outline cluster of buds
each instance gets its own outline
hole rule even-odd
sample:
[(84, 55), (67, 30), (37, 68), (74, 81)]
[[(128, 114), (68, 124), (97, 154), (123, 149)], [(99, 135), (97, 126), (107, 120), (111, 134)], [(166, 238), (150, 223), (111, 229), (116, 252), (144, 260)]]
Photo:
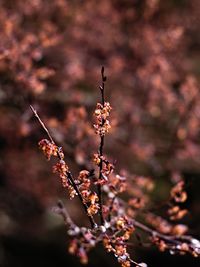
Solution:
[(123, 241), (125, 241), (129, 240), (131, 235), (134, 231), (135, 229), (133, 225), (131, 220), (125, 215), (123, 216), (119, 216), (116, 221), (116, 229), (122, 231), (121, 237)]
[(101, 157), (98, 153), (94, 153), (93, 157), (93, 161), (95, 165), (99, 166), (101, 162), (101, 160), (105, 159), (104, 158), (103, 156)]
[(53, 143), (46, 139), (42, 139), (38, 144), (40, 149), (42, 150), (48, 161), (49, 159), (50, 161), (51, 156), (53, 156), (57, 157), (58, 155), (58, 147)]
[(87, 212), (90, 216), (95, 214), (97, 213), (99, 209), (99, 205), (98, 203), (99, 199), (96, 193), (91, 191), (90, 188), (91, 184), (90, 175), (91, 175), (89, 171), (85, 170), (81, 170), (83, 171), (80, 171), (77, 181), (76, 181), (83, 198), (84, 203), (86, 203), (88, 207), (87, 210)]
[(125, 176), (122, 176), (118, 174), (112, 173), (109, 177), (107, 184), (104, 184), (103, 189), (103, 191), (107, 194), (108, 198), (113, 199), (116, 195), (125, 191), (127, 187), (127, 183), (126, 178)]
[(108, 118), (110, 116), (110, 112), (112, 108), (111, 107), (109, 102), (105, 102), (104, 104), (98, 103), (97, 102), (96, 108), (94, 114), (96, 119), (96, 123), (94, 125), (95, 131), (97, 135), (103, 136), (107, 133), (108, 133), (111, 127)]
[(50, 160), (51, 156), (55, 156), (55, 157), (59, 158), (59, 162), (56, 163), (53, 167), (53, 173), (58, 173), (59, 176), (61, 180), (62, 186), (65, 188), (67, 188), (69, 193), (70, 199), (74, 198), (75, 195), (77, 195), (77, 193), (74, 187), (71, 184), (70, 185), (68, 180), (69, 168), (65, 161), (64, 160), (64, 154), (61, 147), (59, 147), (54, 143), (46, 139), (44, 139), (39, 142), (39, 146), (42, 151), (47, 158), (47, 160)]
[(109, 223), (113, 226), (111, 228), (113, 232), (108, 234), (106, 232), (103, 237), (103, 244), (107, 251), (109, 252), (113, 252), (114, 254), (117, 258), (122, 267), (129, 267), (131, 264), (130, 256), (128, 252), (127, 251), (127, 241), (130, 239), (131, 235), (135, 230), (132, 220), (125, 215), (124, 216), (120, 216), (114, 217), (113, 215), (111, 222)]
[(69, 170), (68, 166), (67, 165), (64, 160), (61, 160), (53, 166), (53, 173), (58, 173), (60, 178), (61, 178), (62, 186), (64, 187), (68, 187), (67, 174), (67, 173)]
[(130, 256), (128, 252), (127, 251), (127, 246), (122, 237), (116, 237), (108, 236), (106, 233), (103, 238), (103, 244), (105, 248), (108, 252), (113, 252), (118, 261), (121, 265), (123, 267), (130, 267), (131, 265)]
[(108, 178), (111, 173), (112, 175), (112, 173), (114, 169), (114, 165), (108, 161), (105, 157), (106, 156), (100, 156), (100, 154), (96, 153), (93, 156), (93, 161), (95, 165), (100, 166), (100, 164), (102, 165), (101, 168), (101, 179), (99, 179), (94, 183), (97, 184), (103, 185), (108, 183)]
[(79, 189), (82, 191), (89, 190), (91, 183), (90, 176), (90, 172), (86, 170), (81, 170), (83, 171), (80, 171), (77, 181), (78, 185), (79, 185)]
[(102, 171), (101, 169), (102, 176), (105, 180), (109, 178), (107, 177), (112, 173), (114, 169), (114, 165), (104, 158), (105, 159), (102, 159), (103, 166), (102, 167)]
[(70, 199), (73, 199), (77, 194), (76, 190), (75, 189), (72, 185), (69, 185), (68, 188), (69, 195)]
[(95, 236), (91, 233), (91, 231), (84, 227), (78, 228), (80, 227), (75, 227), (75, 229), (72, 229), (68, 231), (68, 233), (71, 237), (70, 243), (68, 249), (69, 253), (77, 256), (82, 264), (87, 264), (88, 262), (88, 256), (87, 254), (89, 250), (95, 246), (96, 242), (95, 240), (96, 240)]
[(124, 192), (125, 191), (127, 187), (127, 183), (126, 178), (125, 176), (122, 176), (118, 174), (114, 174), (116, 175), (111, 175), (110, 179), (109, 180), (110, 183), (109, 184), (111, 192), (115, 193), (115, 194)]
[(94, 192), (90, 194), (87, 198), (87, 202), (91, 203), (90, 204), (87, 210), (87, 211), (89, 215), (93, 215), (97, 213), (100, 207), (98, 202), (99, 200), (99, 199), (96, 193)]
[(60, 159), (58, 163), (56, 163), (53, 167), (53, 173), (58, 173), (60, 178), (61, 178), (62, 186), (64, 187), (68, 187), (67, 174), (69, 170), (69, 169), (65, 161), (64, 160), (64, 154), (61, 147), (59, 147), (54, 143), (46, 139), (42, 139), (38, 144), (40, 149), (42, 150), (48, 161), (49, 159), (50, 161), (51, 156), (57, 157)]

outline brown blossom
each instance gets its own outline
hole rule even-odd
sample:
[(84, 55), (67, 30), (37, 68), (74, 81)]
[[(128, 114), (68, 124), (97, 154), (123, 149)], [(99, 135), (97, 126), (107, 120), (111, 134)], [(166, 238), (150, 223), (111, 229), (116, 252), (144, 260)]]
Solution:
[(58, 156), (58, 147), (53, 143), (46, 139), (42, 139), (38, 144), (40, 148), (43, 152), (47, 159), (48, 160), (50, 160), (51, 156), (56, 156), (54, 157)]
[(97, 103), (96, 108), (94, 113), (96, 120), (96, 124), (94, 124), (95, 131), (97, 135), (103, 136), (107, 133), (108, 133), (111, 127), (108, 118), (110, 116), (110, 112), (112, 108), (111, 107), (109, 102), (105, 102), (104, 105), (100, 103)]

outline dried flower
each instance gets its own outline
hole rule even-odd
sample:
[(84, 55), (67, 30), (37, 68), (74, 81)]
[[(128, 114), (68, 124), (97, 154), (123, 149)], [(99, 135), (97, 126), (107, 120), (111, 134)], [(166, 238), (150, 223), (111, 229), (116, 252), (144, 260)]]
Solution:
[(51, 156), (55, 156), (55, 158), (58, 154), (58, 147), (53, 143), (46, 139), (42, 139), (38, 144), (40, 148), (43, 152), (47, 159), (48, 160), (50, 160)]
[(100, 155), (96, 153), (95, 153), (93, 158), (93, 162), (98, 166), (100, 164), (101, 160)]
[(64, 187), (68, 187), (67, 173), (69, 170), (69, 169), (64, 160), (61, 160), (53, 166), (53, 173), (58, 173), (60, 178), (61, 178), (62, 186)]
[(55, 173), (64, 174), (62, 173), (66, 174), (69, 170), (68, 166), (66, 165), (65, 161), (61, 160), (53, 166), (53, 172)]
[(110, 102), (105, 102), (103, 106), (101, 103), (97, 103), (96, 108), (94, 113), (96, 120), (96, 124), (94, 124), (95, 131), (97, 135), (103, 136), (107, 133), (108, 133), (111, 127), (110, 124), (109, 120), (107, 118), (109, 117), (111, 109), (112, 109), (109, 103)]
[(71, 185), (68, 186), (68, 187), (70, 199), (72, 199), (76, 196), (74, 195), (77, 195), (77, 193), (73, 186)]

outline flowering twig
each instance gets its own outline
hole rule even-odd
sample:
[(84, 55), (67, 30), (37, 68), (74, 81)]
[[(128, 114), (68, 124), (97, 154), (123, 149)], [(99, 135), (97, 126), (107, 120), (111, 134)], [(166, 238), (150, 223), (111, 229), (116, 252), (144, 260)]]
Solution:
[[(52, 143), (47, 145), (53, 145), (56, 147), (55, 150), (55, 155), (58, 156), (59, 159), (61, 164), (66, 165), (66, 171), (64, 172), (64, 176), (66, 177), (61, 177), (68, 180), (70, 184), (73, 188), (78, 196), (81, 203), (88, 217), (92, 228), (96, 228), (96, 224), (92, 215), (88, 213), (88, 205), (86, 204), (80, 191), (74, 180), (72, 175), (68, 168), (68, 167), (63, 160), (64, 156), (63, 155), (62, 148), (57, 146), (51, 135), (49, 131), (39, 116), (36, 110), (30, 104), (30, 107), (35, 116), (38, 120), (42, 127), (44, 129), (48, 136), (51, 142)], [(51, 156), (50, 154), (49, 157)], [(64, 187), (66, 187), (65, 185)], [(45, 147), (44, 148), (45, 150)], [(65, 184), (65, 181), (64, 182)]]
[[(165, 248), (163, 247), (164, 250), (168, 248), (170, 249), (170, 244), (172, 244), (172, 252), (178, 251), (187, 252), (191, 252), (194, 256), (199, 257), (200, 255), (200, 241), (190, 236), (186, 235), (169, 235), (163, 234), (151, 228), (136, 220), (133, 220), (133, 225), (137, 228), (149, 234), (150, 234), (151, 237), (155, 239), (155, 240), (152, 241), (160, 241), (161, 240), (167, 242), (162, 244), (166, 247)], [(160, 249), (162, 250), (161, 246)], [(159, 243), (158, 246), (160, 245)]]
[[(103, 178), (102, 176), (103, 158), (102, 160), (103, 155), (104, 137), (104, 135), (100, 135), (99, 155), (100, 156), (99, 171), (99, 179), (101, 180)], [(100, 211), (99, 210), (101, 223), (103, 226), (104, 222), (104, 219), (102, 211), (103, 200), (101, 186), (102, 186), (100, 182), (98, 185), (98, 195), (99, 199)], [(102, 85), (99, 87), (101, 92), (101, 103), (103, 107), (105, 102), (104, 93), (106, 77), (104, 75), (104, 67), (102, 67), (101, 72), (102, 81)], [(103, 117), (101, 124), (101, 126), (103, 126), (105, 122), (105, 120)]]

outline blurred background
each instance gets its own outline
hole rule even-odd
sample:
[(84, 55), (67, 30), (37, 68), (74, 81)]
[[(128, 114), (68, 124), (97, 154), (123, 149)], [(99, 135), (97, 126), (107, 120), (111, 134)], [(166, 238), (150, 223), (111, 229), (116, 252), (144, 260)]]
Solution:
[[(100, 71), (103, 64), (108, 78), (106, 85), (106, 97), (112, 105), (112, 130), (106, 140), (105, 149), (108, 156), (116, 162), (117, 171), (124, 169), (134, 174), (151, 176), (155, 182), (155, 189), (152, 195), (155, 205), (168, 198), (170, 187), (180, 176), (185, 179), (189, 197), (186, 205), (190, 213), (183, 222), (188, 224), (192, 235), (200, 237), (200, 114), (200, 92), (199, 88), (200, 68), (200, 1), (196, 0), (113, 0), (89, 1), (45, 0), (0, 0), (0, 266), (16, 267), (33, 266), (42, 267), (80, 265), (77, 259), (67, 253), (67, 234), (62, 219), (51, 211), (58, 199), (62, 199), (66, 204), (73, 219), (84, 224), (86, 219), (77, 200), (69, 201), (68, 197), (61, 187), (59, 179), (52, 174), (51, 165), (38, 149), (37, 141), (47, 137), (30, 111), (29, 104), (33, 105), (50, 130), (57, 143), (64, 148), (68, 164), (75, 175), (83, 168), (90, 165), (91, 156), (98, 149), (98, 141), (92, 129), (93, 113), (96, 103), (100, 97), (98, 88), (100, 81)], [(152, 266), (199, 266), (199, 261), (189, 256), (172, 256), (167, 253), (160, 253), (154, 248), (145, 249), (133, 244), (132, 253), (134, 259)], [(118, 266), (113, 256), (108, 254), (100, 246), (91, 253), (89, 266)]]

